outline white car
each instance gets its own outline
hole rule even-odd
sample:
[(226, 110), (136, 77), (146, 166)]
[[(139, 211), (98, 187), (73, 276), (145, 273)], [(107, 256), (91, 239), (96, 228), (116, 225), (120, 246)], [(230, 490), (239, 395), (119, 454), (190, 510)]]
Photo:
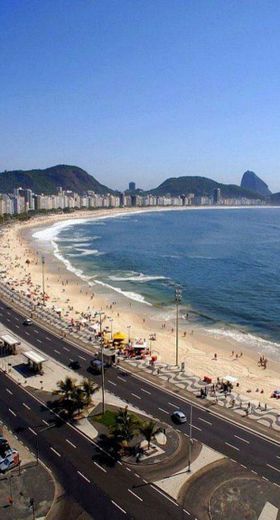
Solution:
[(179, 410), (177, 410), (173, 412), (171, 416), (172, 420), (177, 423), (182, 424), (187, 422), (187, 418), (185, 414), (181, 411)]

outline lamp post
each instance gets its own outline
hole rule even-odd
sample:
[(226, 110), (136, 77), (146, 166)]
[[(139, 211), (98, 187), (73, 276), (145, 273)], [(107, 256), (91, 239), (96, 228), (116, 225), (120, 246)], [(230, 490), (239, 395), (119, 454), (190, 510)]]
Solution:
[(102, 331), (102, 315), (105, 313), (100, 311), (101, 312), (97, 313), (99, 316), (100, 333), (101, 349), (101, 366), (102, 386), (102, 413), (104, 416), (105, 410), (105, 383), (104, 364), (103, 342)]
[(179, 316), (179, 305), (181, 301), (182, 297), (182, 293), (181, 289), (177, 288), (176, 287), (175, 294), (176, 312), (176, 364), (178, 367), (178, 342)]
[(109, 319), (111, 326), (111, 332), (110, 330), (111, 335), (111, 339), (112, 341), (113, 333), (113, 318), (111, 318)]
[(192, 446), (193, 441), (192, 436), (192, 419), (193, 407), (194, 406), (190, 405), (190, 411), (189, 430), (189, 441), (188, 460), (188, 472), (191, 472), (191, 464)]
[(45, 258), (46, 257), (42, 256), (42, 285), (43, 305), (45, 305)]
[(131, 332), (130, 334), (131, 329), (131, 325), (129, 325), (128, 327), (127, 325), (128, 335), (128, 340), (130, 343), (131, 336)]

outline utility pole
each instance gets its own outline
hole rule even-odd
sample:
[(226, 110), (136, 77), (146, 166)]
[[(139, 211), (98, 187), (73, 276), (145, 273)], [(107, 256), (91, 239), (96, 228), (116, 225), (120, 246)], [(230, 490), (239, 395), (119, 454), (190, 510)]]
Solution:
[(43, 305), (45, 305), (45, 258), (46, 257), (42, 256), (42, 285), (43, 301)]
[(113, 318), (109, 318), (111, 319), (109, 320), (111, 325), (111, 332), (110, 330), (111, 335), (111, 339), (112, 341), (113, 331)]
[(101, 352), (101, 366), (102, 386), (102, 413), (104, 416), (105, 410), (105, 383), (104, 364), (104, 354), (103, 350), (104, 346), (103, 344), (102, 329), (102, 314), (105, 314), (101, 312), (98, 312), (99, 316), (100, 322), (99, 320), (100, 330)]
[(192, 435), (192, 421), (193, 407), (194, 406), (190, 405), (190, 410), (189, 429), (189, 441), (188, 460), (188, 472), (191, 472), (191, 465), (192, 447), (193, 442)]
[(181, 301), (182, 297), (182, 293), (181, 289), (177, 288), (176, 287), (175, 293), (176, 313), (176, 366), (178, 366), (179, 362), (178, 342), (179, 330), (179, 305)]

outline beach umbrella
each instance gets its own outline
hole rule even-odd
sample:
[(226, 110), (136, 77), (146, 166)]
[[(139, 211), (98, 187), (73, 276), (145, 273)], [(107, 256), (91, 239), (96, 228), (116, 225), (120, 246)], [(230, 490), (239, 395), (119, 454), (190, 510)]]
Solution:
[(122, 333), (124, 332), (117, 331), (119, 332), (116, 332), (113, 336), (114, 341), (124, 341), (126, 338), (126, 334)]

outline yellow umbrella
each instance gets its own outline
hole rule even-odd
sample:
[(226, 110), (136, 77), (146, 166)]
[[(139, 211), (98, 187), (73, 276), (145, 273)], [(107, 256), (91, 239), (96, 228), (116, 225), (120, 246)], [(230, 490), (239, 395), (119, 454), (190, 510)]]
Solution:
[(113, 336), (113, 339), (117, 341), (124, 341), (126, 338), (126, 334), (123, 334), (125, 333), (118, 331), (120, 332), (116, 332)]

